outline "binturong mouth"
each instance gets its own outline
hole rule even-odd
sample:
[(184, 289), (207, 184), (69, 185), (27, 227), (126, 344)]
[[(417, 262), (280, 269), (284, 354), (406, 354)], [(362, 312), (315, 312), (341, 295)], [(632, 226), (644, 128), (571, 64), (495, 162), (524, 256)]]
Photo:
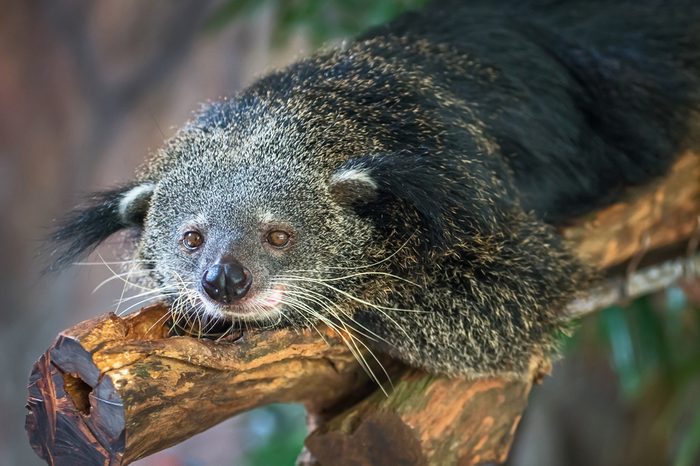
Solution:
[(281, 305), (283, 300), (284, 294), (284, 288), (281, 286), (275, 286), (268, 292), (264, 299), (263, 304), (273, 309)]
[(282, 286), (276, 285), (266, 291), (258, 292), (252, 291), (245, 297), (230, 304), (224, 304), (213, 301), (204, 291), (197, 292), (200, 304), (187, 307), (173, 306), (171, 310), (173, 334), (220, 340), (236, 340), (241, 336), (243, 328), (276, 326), (281, 320), (284, 295), (284, 290)]
[(248, 321), (264, 320), (269, 322), (271, 318), (279, 315), (281, 310), (285, 292), (284, 288), (279, 285), (275, 285), (268, 290), (258, 291), (253, 289), (244, 297), (228, 303), (217, 302), (205, 295), (201, 298), (209, 302), (205, 307), (209, 313), (229, 319), (237, 319)]

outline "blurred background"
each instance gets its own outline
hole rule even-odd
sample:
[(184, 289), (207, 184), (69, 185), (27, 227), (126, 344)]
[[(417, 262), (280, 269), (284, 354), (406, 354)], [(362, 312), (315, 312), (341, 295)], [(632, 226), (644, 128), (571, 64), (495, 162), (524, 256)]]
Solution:
[[(134, 169), (205, 101), (231, 95), (262, 74), (308, 54), (323, 43), (334, 43), (424, 2), (417, 0), (266, 0), (180, 0), (176, 1), (2, 0), (0, 19), (0, 240), (0, 412), (0, 465), (42, 465), (29, 446), (24, 431), (26, 383), (31, 365), (61, 330), (79, 321), (114, 309), (115, 300), (122, 292), (119, 282), (91, 291), (112, 273), (103, 266), (78, 266), (59, 275), (41, 276), (40, 247), (54, 220), (88, 192), (128, 181)], [(700, 284), (695, 282), (588, 317), (566, 345), (566, 355), (543, 385), (535, 389), (508, 464), (548, 466), (563, 465), (700, 465)], [(305, 435), (303, 408), (299, 406), (272, 406), (237, 417), (175, 447), (136, 463), (142, 466), (255, 465), (292, 465)], [(126, 245), (118, 236), (99, 249), (92, 259), (115, 257)]]

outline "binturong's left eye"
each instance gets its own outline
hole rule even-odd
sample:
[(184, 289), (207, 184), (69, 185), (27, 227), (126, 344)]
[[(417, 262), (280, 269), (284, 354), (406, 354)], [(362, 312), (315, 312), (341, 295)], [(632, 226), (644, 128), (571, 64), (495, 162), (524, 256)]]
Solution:
[(290, 235), (288, 232), (281, 230), (272, 230), (267, 233), (266, 239), (267, 243), (276, 248), (283, 248), (287, 246), (290, 242)]

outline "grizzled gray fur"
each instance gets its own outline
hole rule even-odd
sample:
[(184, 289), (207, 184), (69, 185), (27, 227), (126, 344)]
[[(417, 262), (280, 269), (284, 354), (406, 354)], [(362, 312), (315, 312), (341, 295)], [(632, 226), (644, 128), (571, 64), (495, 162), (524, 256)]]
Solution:
[(137, 230), (136, 264), (157, 293), (170, 301), (176, 314), (235, 325), (311, 326), (321, 323), (353, 331), (372, 350), (385, 351), (414, 366), (449, 375), (519, 374), (526, 370), (533, 355), (551, 354), (563, 325), (558, 313), (587, 283), (588, 274), (567, 249), (553, 227), (615, 199), (625, 186), (641, 184), (663, 173), (682, 149), (698, 146), (691, 122), (697, 121), (700, 5), (684, 0), (671, 9), (656, 1), (500, 1), (445, 2), (405, 15), (362, 36), (344, 48), (326, 50), (261, 79), (239, 95), (207, 105), (142, 168), (133, 184), (100, 194), (72, 214), (54, 238), (63, 248), (57, 264), (66, 264), (120, 228)]

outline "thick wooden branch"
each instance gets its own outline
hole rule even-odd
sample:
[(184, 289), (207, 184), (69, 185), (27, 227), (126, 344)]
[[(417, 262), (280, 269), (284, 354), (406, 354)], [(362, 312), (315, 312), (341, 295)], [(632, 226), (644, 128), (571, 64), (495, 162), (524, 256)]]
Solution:
[(36, 364), (30, 378), (27, 426), (33, 446), (42, 457), (57, 465), (127, 464), (139, 458), (184, 440), (242, 411), (274, 402), (302, 402), (319, 411), (368, 391), (371, 386), (350, 352), (331, 334), (321, 336), (306, 332), (272, 331), (246, 334), (233, 343), (182, 337), (168, 337), (167, 308), (154, 305), (124, 319), (111, 314), (84, 322), (61, 333), (55, 343)]
[[(188, 337), (169, 337), (165, 308), (153, 307), (122, 319), (111, 314), (66, 329), (34, 366), (29, 385), (27, 428), (33, 448), (52, 465), (123, 465), (185, 439), (241, 411), (274, 402), (298, 401), (307, 405), (315, 430), (306, 441), (305, 464), (335, 465), (471, 465), (504, 461), (532, 385), (547, 372), (548, 361), (533, 361), (530, 376), (523, 379), (486, 378), (477, 380), (449, 379), (395, 367), (392, 376), (394, 387), (387, 396), (370, 383), (338, 335), (283, 330), (248, 332), (236, 341), (199, 340)], [(606, 302), (669, 285), (665, 274), (698, 276), (696, 248), (700, 239), (700, 157), (685, 153), (668, 176), (653, 185), (633, 191), (627, 202), (619, 203), (587, 217), (561, 232), (586, 263), (611, 277), (587, 297), (571, 305), (570, 313), (579, 314)]]

